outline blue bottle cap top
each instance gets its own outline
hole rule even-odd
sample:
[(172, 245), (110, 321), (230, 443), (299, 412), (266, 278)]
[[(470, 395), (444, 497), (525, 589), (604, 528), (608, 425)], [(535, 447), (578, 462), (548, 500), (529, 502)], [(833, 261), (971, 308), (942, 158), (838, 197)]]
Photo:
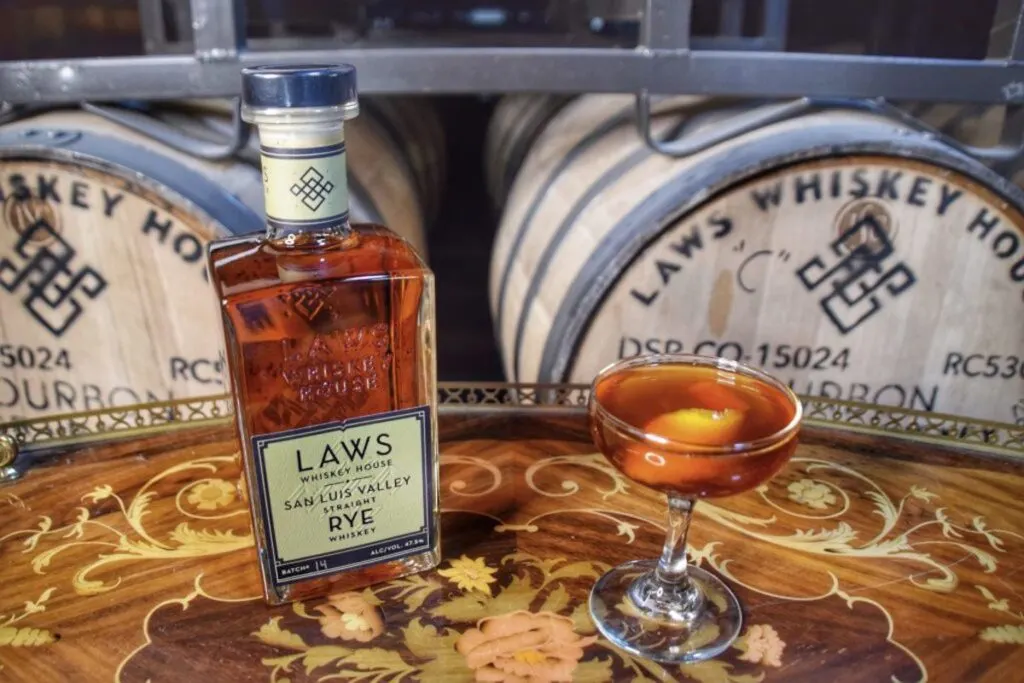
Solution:
[(357, 95), (356, 69), (350, 64), (332, 65), (267, 65), (242, 68), (242, 105), (251, 109), (276, 108), (287, 108), (356, 107), (358, 102)]

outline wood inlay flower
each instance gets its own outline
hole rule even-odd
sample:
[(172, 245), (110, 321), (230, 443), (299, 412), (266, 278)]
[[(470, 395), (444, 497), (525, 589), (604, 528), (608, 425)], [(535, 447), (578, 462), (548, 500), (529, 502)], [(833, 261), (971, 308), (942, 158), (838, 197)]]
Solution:
[(474, 670), (476, 680), (506, 683), (552, 683), (558, 681), (572, 681), (573, 674), (587, 646), (596, 641), (597, 637), (582, 637), (575, 633), (572, 619), (549, 612), (533, 613), (525, 611), (518, 611), (480, 620), (477, 627), (465, 632), (456, 643), (456, 650), (465, 657), (467, 665)]
[(191, 489), (187, 498), (188, 502), (201, 510), (215, 510), (227, 506), (236, 499), (236, 489), (234, 485), (222, 479), (207, 479), (199, 482)]
[(808, 479), (804, 479), (792, 483), (788, 486), (789, 498), (796, 502), (815, 509), (824, 509), (836, 503), (836, 497), (827, 485)]
[(318, 606), (314, 609), (324, 615), (318, 619), (321, 627), (321, 631), (326, 637), (363, 642), (369, 642), (384, 631), (384, 624), (378, 609), (369, 603), (362, 594), (354, 592), (347, 592), (328, 596), (328, 604)]
[(781, 658), (785, 644), (771, 625), (763, 624), (758, 624), (750, 626), (744, 639), (737, 643), (737, 647), (746, 651), (738, 658), (744, 661), (767, 666), (782, 667)]
[(471, 559), (464, 555), (450, 562), (450, 568), (438, 571), (438, 574), (452, 581), (463, 591), (477, 590), (484, 593), (490, 594), (491, 590), (489, 585), (496, 580), (494, 576), (496, 570), (487, 566), (483, 558)]
[(9, 615), (0, 614), (0, 647), (35, 647), (52, 644), (58, 640), (59, 636), (46, 629), (35, 628), (15, 625), (19, 622), (34, 614), (46, 611), (46, 603), (56, 588), (50, 587), (45, 590), (38, 599), (25, 601), (23, 611)]

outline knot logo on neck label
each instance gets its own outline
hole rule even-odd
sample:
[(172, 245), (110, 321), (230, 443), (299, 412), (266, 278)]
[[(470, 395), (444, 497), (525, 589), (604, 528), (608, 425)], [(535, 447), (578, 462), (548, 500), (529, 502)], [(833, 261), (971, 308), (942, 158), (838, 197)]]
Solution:
[(348, 213), (347, 172), (344, 141), (316, 147), (292, 148), (261, 146), (261, 154), (265, 196), (265, 209), (269, 223), (275, 228), (311, 229), (333, 225), (346, 218)]
[(301, 183), (297, 182), (290, 188), (293, 195), (301, 198), (302, 203), (312, 211), (317, 211), (323, 204), (329, 194), (335, 189), (335, 185), (324, 177), (316, 168), (310, 166), (300, 178)]

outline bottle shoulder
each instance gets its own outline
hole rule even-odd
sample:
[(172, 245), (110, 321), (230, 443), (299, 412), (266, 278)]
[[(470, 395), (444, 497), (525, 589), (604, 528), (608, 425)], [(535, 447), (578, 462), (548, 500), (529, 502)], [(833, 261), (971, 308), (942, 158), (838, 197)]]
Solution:
[(385, 226), (371, 223), (353, 223), (345, 233), (328, 235), (297, 235), (292, 238), (272, 240), (261, 234), (230, 237), (210, 242), (208, 249), (210, 278), (221, 296), (288, 283), (314, 283), (318, 281), (375, 277), (432, 277), (432, 272), (412, 245)]

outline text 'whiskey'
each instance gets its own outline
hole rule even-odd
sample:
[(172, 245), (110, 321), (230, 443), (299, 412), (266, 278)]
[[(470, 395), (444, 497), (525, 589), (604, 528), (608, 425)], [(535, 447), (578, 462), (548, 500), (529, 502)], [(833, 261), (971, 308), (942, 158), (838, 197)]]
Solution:
[(242, 116), (258, 127), (265, 192), (267, 233), (216, 241), (209, 248), (210, 273), (219, 297), (245, 474), (266, 600), (275, 604), (363, 586), (435, 567), (439, 561), (434, 286), (432, 273), (409, 243), (383, 226), (349, 222), (344, 121), (359, 114), (354, 68), (345, 66), (259, 67), (243, 69)]

